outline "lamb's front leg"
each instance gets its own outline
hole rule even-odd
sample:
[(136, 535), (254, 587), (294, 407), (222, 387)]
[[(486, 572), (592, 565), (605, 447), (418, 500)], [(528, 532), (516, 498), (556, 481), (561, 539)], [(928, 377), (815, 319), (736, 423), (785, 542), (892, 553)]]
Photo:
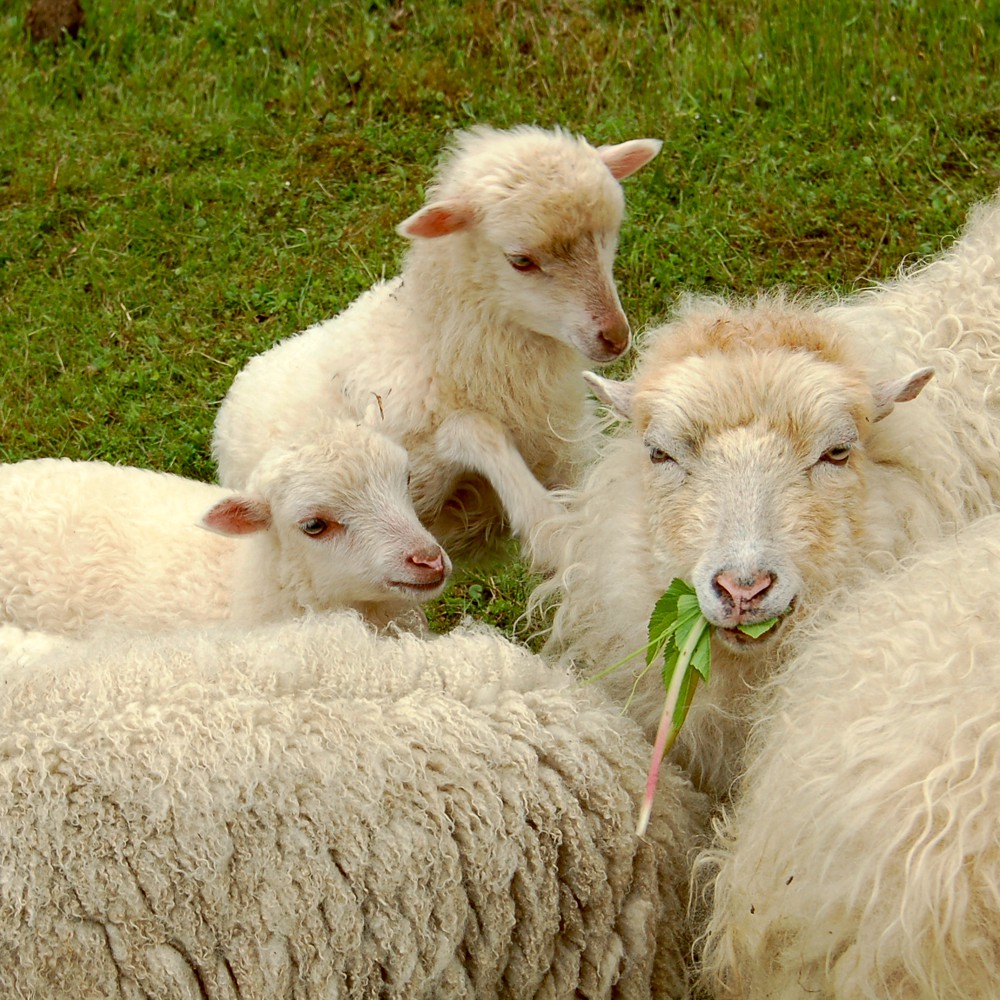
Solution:
[(527, 549), (536, 564), (547, 565), (544, 553), (536, 550), (532, 543), (537, 528), (543, 523), (562, 514), (564, 509), (557, 497), (540, 483), (526, 463), (508, 431), (494, 417), (474, 411), (460, 411), (449, 416), (438, 429), (434, 446), (442, 458), (486, 478), (502, 503), (513, 532)]

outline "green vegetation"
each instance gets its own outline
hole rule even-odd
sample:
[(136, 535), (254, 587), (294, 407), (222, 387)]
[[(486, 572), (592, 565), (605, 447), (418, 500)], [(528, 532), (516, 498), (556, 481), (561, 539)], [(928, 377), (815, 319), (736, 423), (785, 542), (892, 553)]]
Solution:
[[(0, 461), (54, 454), (135, 463), (208, 479), (213, 473), (208, 447), (215, 407), (247, 357), (340, 309), (379, 276), (395, 272), (404, 246), (393, 225), (415, 209), (448, 132), (475, 122), (561, 124), (600, 143), (648, 134), (667, 141), (661, 156), (626, 184), (630, 216), (623, 231), (618, 271), (623, 304), (638, 329), (664, 317), (680, 290), (744, 293), (780, 282), (811, 291), (846, 290), (892, 273), (904, 259), (930, 254), (957, 230), (970, 203), (989, 195), (1000, 181), (1000, 6), (990, 2), (698, 0), (683, 4), (635, 0), (382, 0), (298, 4), (268, 0), (83, 0), (87, 19), (76, 42), (32, 44), (25, 33), (23, 1), (0, 10), (0, 403)], [(512, 627), (529, 581), (517, 565), (460, 581), (437, 606), (440, 628), (467, 612)]]

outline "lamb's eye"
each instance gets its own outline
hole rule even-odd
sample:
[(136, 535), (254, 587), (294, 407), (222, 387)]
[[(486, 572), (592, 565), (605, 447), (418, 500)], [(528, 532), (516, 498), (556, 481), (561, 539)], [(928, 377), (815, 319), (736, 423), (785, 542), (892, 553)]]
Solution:
[(663, 449), (655, 447), (649, 447), (649, 453), (650, 461), (654, 464), (662, 464), (674, 461), (671, 455)]
[(509, 264), (517, 271), (524, 273), (539, 270), (539, 264), (532, 257), (522, 254), (507, 254), (506, 256)]
[(829, 449), (821, 456), (820, 461), (830, 464), (840, 466), (846, 464), (850, 456), (851, 448), (850, 444), (840, 444)]
[(299, 528), (307, 535), (314, 538), (322, 537), (334, 531), (343, 529), (344, 526), (335, 521), (329, 521), (323, 518), (314, 517), (305, 519), (299, 522)]

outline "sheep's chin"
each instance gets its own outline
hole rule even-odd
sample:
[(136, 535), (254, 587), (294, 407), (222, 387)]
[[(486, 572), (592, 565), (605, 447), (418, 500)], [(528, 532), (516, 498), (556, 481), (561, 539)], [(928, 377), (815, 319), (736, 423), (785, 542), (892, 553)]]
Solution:
[(751, 653), (772, 643), (777, 635), (783, 628), (786, 616), (781, 616), (773, 627), (758, 637), (753, 637), (735, 627), (731, 628), (716, 627), (715, 632), (716, 637), (728, 648), (743, 654)]
[(588, 338), (585, 343), (582, 337), (572, 341), (574, 347), (586, 356), (590, 362), (600, 365), (608, 364), (622, 356), (628, 348), (629, 343), (624, 344), (620, 349), (607, 347), (605, 343), (596, 338)]
[(445, 580), (425, 584), (403, 581), (387, 581), (387, 588), (393, 592), (422, 601), (430, 600), (438, 596), (444, 590)]

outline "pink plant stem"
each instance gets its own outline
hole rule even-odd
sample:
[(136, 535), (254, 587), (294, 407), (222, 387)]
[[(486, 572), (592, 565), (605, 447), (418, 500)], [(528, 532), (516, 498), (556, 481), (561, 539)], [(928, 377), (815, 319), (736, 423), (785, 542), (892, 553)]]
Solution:
[[(708, 625), (705, 621), (702, 626), (693, 628), (680, 654), (668, 688), (665, 702), (653, 748), (644, 797), (637, 826), (637, 836), (643, 836), (648, 825), (662, 760), (675, 741), (679, 728), (672, 725), (672, 718), (678, 702), (681, 688), (690, 665), (690, 661), (699, 640), (704, 630)], [(696, 673), (694, 680), (695, 685), (698, 679)]]

